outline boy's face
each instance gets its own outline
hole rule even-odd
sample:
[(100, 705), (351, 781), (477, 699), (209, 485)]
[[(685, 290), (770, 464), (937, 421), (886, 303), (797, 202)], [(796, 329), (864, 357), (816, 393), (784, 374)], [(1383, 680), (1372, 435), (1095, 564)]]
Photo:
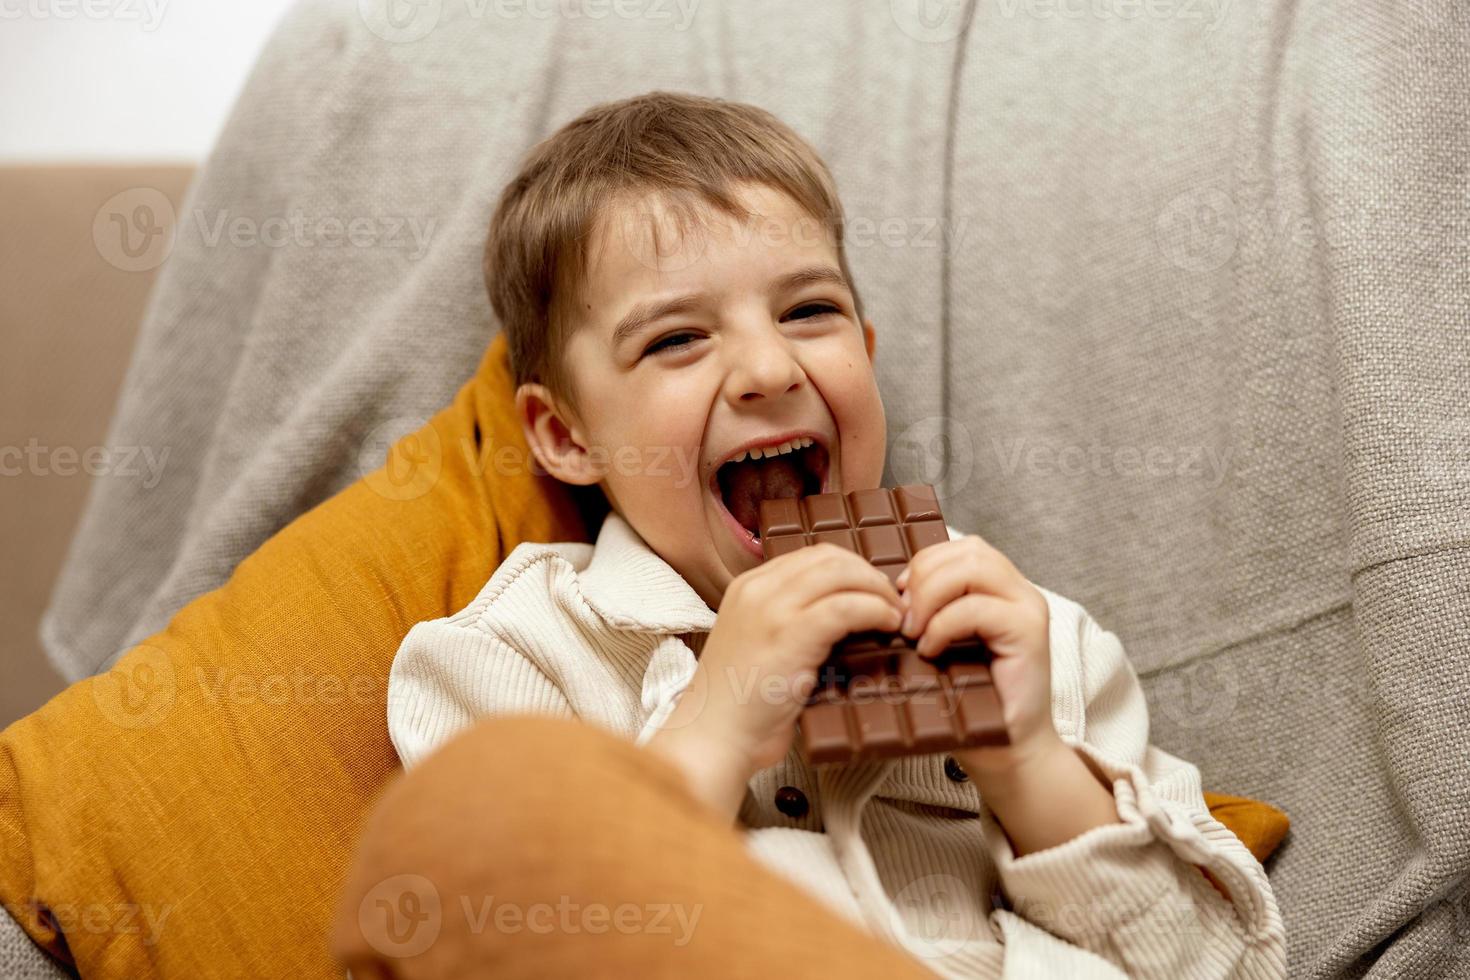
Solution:
[[(562, 362), (576, 394), (576, 409), (557, 402), (541, 385), (523, 385), (516, 399), (528, 438), (542, 466), (564, 482), (600, 485), (615, 509), (715, 609), (731, 579), (763, 560), (755, 523), (760, 498), (878, 487), (887, 443), (884, 413), (872, 368), (871, 326), (860, 323), (829, 236), (787, 195), (761, 185), (745, 184), (739, 198), (754, 216), (746, 222), (707, 208), (704, 222), (680, 235), (659, 198), (650, 196), (610, 210), (593, 240), (588, 279)], [(774, 448), (794, 439), (814, 444), (758, 461), (731, 461), (749, 447)], [(649, 231), (651, 222), (660, 226), (658, 250)]]

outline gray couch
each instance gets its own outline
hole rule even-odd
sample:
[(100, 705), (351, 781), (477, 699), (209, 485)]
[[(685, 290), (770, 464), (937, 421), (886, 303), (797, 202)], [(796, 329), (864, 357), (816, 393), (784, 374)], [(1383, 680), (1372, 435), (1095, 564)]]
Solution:
[[(878, 368), (890, 416), (890, 479), (939, 482), (952, 524), (984, 533), (1036, 581), (1076, 598), (1124, 639), (1150, 693), (1155, 742), (1200, 764), (1209, 788), (1267, 798), (1292, 816), (1293, 832), (1270, 868), (1288, 927), (1295, 975), (1470, 976), (1465, 891), (1470, 743), (1470, 253), (1470, 12), (1463, 3), (1349, 4), (1340, 0), (996, 0), (576, 5), (608, 16), (531, 15), (563, 8), (430, 1), (410, 8), (312, 2), (296, 8), (271, 45), (186, 205), (113, 426), (115, 442), (170, 444), (174, 463), (154, 493), (110, 485), (94, 493), (44, 627), (51, 657), (73, 678), (92, 673), (226, 575), (235, 562), (301, 510), (360, 475), (364, 444), (419, 423), (466, 379), (493, 330), (477, 265), (492, 200), (528, 145), (593, 102), (663, 87), (717, 94), (768, 106), (813, 141), (834, 169), (848, 210), (851, 260), (879, 335)], [(221, 211), (259, 221), (295, 212), (366, 220), (363, 246), (207, 239)]]

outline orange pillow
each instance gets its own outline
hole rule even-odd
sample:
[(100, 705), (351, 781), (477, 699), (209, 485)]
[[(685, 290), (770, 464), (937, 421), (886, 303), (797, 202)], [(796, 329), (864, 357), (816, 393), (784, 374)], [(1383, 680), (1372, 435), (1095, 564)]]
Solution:
[(1279, 846), (1289, 829), (1289, 819), (1283, 812), (1266, 803), (1248, 798), (1205, 792), (1203, 796), (1212, 816), (1238, 837), (1258, 861), (1264, 863)]
[[(398, 765), (385, 728), (386, 677), (399, 641), (415, 622), (455, 613), (474, 597), (505, 554), (522, 540), (582, 540), (606, 504), (528, 472), (528, 452), (513, 414), (504, 340), (498, 338), (453, 404), (392, 448), (387, 465), (293, 522), (240, 564), (227, 584), (185, 606), (164, 631), (127, 653), (110, 673), (75, 684), (0, 736), (0, 901), (33, 938), (88, 977), (235, 976), (340, 977), (325, 945), (328, 925), (363, 815)], [(1220, 816), (1262, 858), (1280, 838), (1269, 806), (1220, 796)]]
[(329, 917), (364, 814), (397, 764), (385, 727), (385, 684), (398, 643), (415, 622), (456, 612), (473, 598), (507, 552), (522, 540), (585, 540), (587, 527), (568, 489), (528, 471), (528, 452), (513, 413), (504, 342), (498, 338), (451, 405), (392, 448), (387, 465), (291, 523), (240, 564), (226, 585), (189, 603), (163, 631), (127, 653), (110, 673), (79, 682), (0, 734), (0, 900), (31, 936), (89, 977), (206, 976), (340, 977), (325, 947)]

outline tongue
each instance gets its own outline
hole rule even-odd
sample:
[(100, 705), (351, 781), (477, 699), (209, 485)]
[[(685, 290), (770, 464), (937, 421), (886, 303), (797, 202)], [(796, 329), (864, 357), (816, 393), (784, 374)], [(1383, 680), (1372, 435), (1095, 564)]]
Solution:
[(801, 495), (803, 482), (802, 473), (794, 459), (794, 453), (772, 459), (733, 464), (729, 480), (725, 487), (725, 503), (738, 522), (754, 534), (759, 529), (759, 504), (761, 500), (773, 498), (793, 498)]

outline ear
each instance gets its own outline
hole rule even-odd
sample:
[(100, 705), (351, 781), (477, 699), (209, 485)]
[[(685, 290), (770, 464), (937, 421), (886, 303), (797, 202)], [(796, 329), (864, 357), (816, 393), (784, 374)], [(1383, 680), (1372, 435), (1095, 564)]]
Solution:
[(604, 474), (599, 470), (584, 433), (574, 414), (566, 407), (542, 384), (528, 383), (518, 387), (515, 398), (516, 412), (528, 444), (535, 459), (546, 472), (559, 481), (574, 485), (590, 485), (598, 483)]
[(862, 323), (865, 346), (870, 362), (874, 360), (876, 341), (876, 334), (871, 320), (865, 318)]

